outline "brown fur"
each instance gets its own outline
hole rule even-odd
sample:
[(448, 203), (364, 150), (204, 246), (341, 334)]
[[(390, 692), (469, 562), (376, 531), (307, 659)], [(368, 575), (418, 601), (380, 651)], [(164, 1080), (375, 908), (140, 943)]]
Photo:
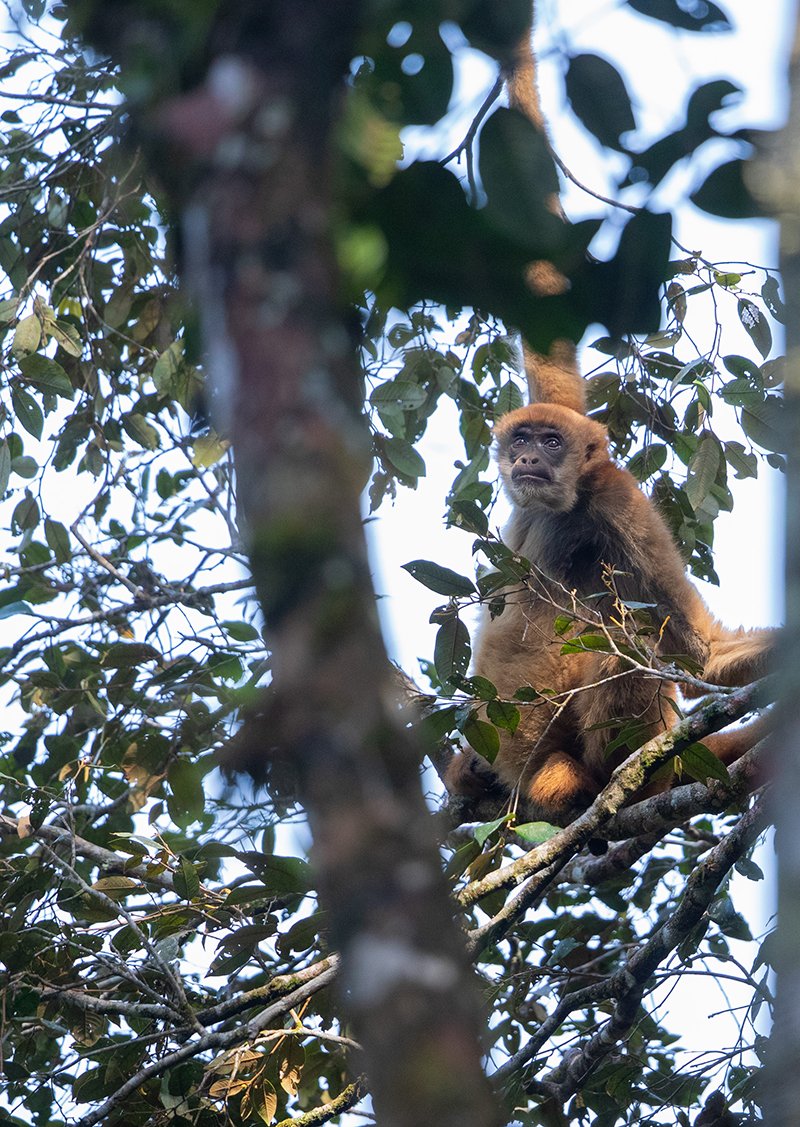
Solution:
[[(507, 545), (530, 561), (534, 570), (526, 586), (505, 592), (505, 610), (493, 620), (486, 610), (476, 648), (475, 672), (494, 682), (501, 698), (509, 699), (523, 685), (544, 693), (541, 702), (521, 705), (522, 719), (514, 736), (502, 732), (501, 749), (491, 771), (469, 751), (453, 760), (447, 785), (457, 793), (471, 793), (483, 782), (502, 783), (509, 791), (519, 788), (530, 816), (564, 824), (591, 801), (608, 780), (612, 769), (631, 749), (624, 746), (608, 757), (606, 746), (629, 721), (638, 723), (635, 747), (675, 724), (673, 685), (632, 672), (624, 660), (602, 652), (560, 653), (565, 641), (587, 627), (581, 622), (564, 635), (554, 630), (556, 616), (577, 610), (596, 632), (598, 621), (611, 622), (616, 598), (650, 604), (655, 655), (684, 655), (700, 665), (705, 679), (727, 685), (745, 684), (764, 673), (771, 632), (728, 631), (713, 617), (685, 573), (683, 563), (665, 523), (629, 473), (610, 462), (605, 427), (559, 404), (536, 404), (504, 415), (495, 428), (500, 472), (515, 510), (505, 536)], [(706, 738), (703, 742), (727, 764), (742, 755), (763, 733), (757, 724)], [(520, 435), (538, 433), (560, 448), (553, 453)], [(612, 592), (605, 567), (613, 569)]]
[[(585, 409), (584, 382), (578, 369), (576, 349), (572, 341), (557, 339), (546, 353), (535, 352), (524, 345), (525, 367), (530, 402), (558, 402), (582, 413)], [(505, 68), (504, 75), (510, 106), (518, 110), (544, 135), (546, 131), (536, 84), (535, 65), (531, 42), (532, 30), (529, 28), (518, 43), (511, 64)], [(539, 297), (563, 293), (568, 287), (567, 279), (548, 261), (536, 261), (529, 265), (526, 275), (527, 282), (533, 294)], [(566, 221), (557, 196), (551, 200), (551, 209)]]

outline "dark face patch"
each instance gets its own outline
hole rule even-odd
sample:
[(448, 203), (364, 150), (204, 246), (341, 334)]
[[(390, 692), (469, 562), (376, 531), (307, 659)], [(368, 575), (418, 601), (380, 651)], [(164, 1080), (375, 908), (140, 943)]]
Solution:
[(554, 481), (558, 467), (563, 463), (567, 450), (567, 444), (560, 431), (551, 425), (531, 423), (522, 423), (510, 435), (506, 445), (506, 452), (511, 468), (511, 479), (514, 484), (528, 483), (532, 485)]

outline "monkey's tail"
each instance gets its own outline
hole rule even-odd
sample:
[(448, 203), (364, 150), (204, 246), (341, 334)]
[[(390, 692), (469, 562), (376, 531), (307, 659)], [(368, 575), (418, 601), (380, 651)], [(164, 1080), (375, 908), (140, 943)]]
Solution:
[[(581, 414), (586, 414), (585, 386), (577, 363), (575, 343), (559, 338), (550, 347), (547, 353), (536, 353), (523, 342), (524, 367), (528, 384), (529, 402), (557, 403)], [(510, 106), (519, 110), (542, 134), (546, 132), (536, 81), (536, 70), (531, 41), (533, 27), (529, 27), (517, 45), (510, 63), (503, 68)], [(530, 264), (527, 271), (527, 282), (532, 292), (539, 297), (565, 292), (568, 285), (567, 280), (549, 261), (538, 261)], [(566, 222), (558, 198), (554, 197), (551, 208)]]
[[(776, 631), (768, 628), (749, 630), (730, 630), (719, 624), (709, 639), (709, 649), (703, 672), (704, 680), (713, 684), (733, 687), (750, 683), (768, 673), (777, 635)], [(683, 695), (690, 696), (700, 695), (687, 686)]]
[(547, 354), (536, 353), (523, 344), (524, 365), (529, 391), (529, 399), (531, 403), (537, 402), (558, 404), (571, 409), (580, 414), (586, 414), (585, 384), (578, 370), (576, 348), (571, 341), (560, 339), (553, 342)]

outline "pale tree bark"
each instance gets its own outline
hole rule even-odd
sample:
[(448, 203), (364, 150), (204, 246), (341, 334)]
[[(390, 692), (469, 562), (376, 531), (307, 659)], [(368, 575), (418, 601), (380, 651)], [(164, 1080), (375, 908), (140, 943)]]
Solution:
[(786, 331), (787, 356), (784, 418), (787, 455), (785, 571), (786, 591), (786, 628), (779, 658), (782, 706), (780, 727), (774, 740), (773, 760), (774, 788), (773, 808), (776, 831), (778, 862), (778, 923), (776, 953), (777, 999), (764, 1104), (764, 1121), (772, 1127), (796, 1127), (800, 1122), (800, 962), (797, 951), (800, 940), (800, 737), (800, 505), (800, 27), (798, 23), (790, 63), (790, 109), (786, 126), (753, 176), (754, 189), (781, 222), (781, 266), (787, 310)]

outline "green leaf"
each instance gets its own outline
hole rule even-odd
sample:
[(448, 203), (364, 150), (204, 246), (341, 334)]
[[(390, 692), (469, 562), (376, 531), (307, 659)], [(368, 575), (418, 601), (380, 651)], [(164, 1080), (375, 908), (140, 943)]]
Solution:
[(54, 321), (47, 324), (50, 334), (67, 354), (76, 358), (80, 358), (83, 350), (82, 342), (77, 328), (69, 322)]
[(74, 395), (74, 389), (66, 372), (62, 366), (48, 357), (38, 354), (34, 354), (22, 358), (19, 362), (19, 368), (24, 378), (45, 393), (49, 393), (72, 400)]
[(716, 32), (729, 30), (732, 25), (723, 11), (715, 4), (708, 0), (693, 5), (681, 4), (679, 0), (627, 0), (629, 7), (647, 17), (666, 23), (672, 27), (699, 32)]
[(420, 723), (421, 730), (436, 743), (455, 729), (459, 706), (450, 706), (428, 712), (424, 715)]
[(479, 675), (475, 675), (463, 679), (460, 683), (460, 687), (462, 691), (478, 699), (486, 701), (495, 699), (497, 696), (497, 690), (495, 685), (486, 678)]
[(543, 699), (543, 692), (530, 686), (522, 686), (513, 693), (514, 699), (524, 703), (532, 703)]
[(135, 889), (141, 888), (139, 882), (123, 875), (112, 875), (100, 878), (92, 884), (92, 888), (115, 900), (121, 900)]
[(239, 642), (246, 642), (258, 640), (261, 637), (259, 631), (250, 623), (239, 621), (224, 621), (221, 625), (232, 639)]
[(72, 554), (69, 533), (63, 524), (50, 518), (46, 518), (44, 526), (45, 538), (52, 551), (57, 563), (62, 564), (70, 560)]
[(12, 344), (12, 353), (17, 357), (23, 356), (29, 353), (34, 353), (40, 347), (42, 340), (42, 326), (39, 317), (34, 314), (30, 314), (21, 320), (16, 327)]
[(152, 372), (152, 377), (157, 390), (160, 394), (172, 396), (175, 382), (184, 363), (183, 343), (180, 339), (172, 342), (158, 358)]
[(18, 297), (13, 297), (0, 300), (0, 325), (6, 325), (13, 321), (15, 317), (19, 302)]
[(145, 449), (154, 450), (159, 447), (159, 436), (156, 430), (141, 414), (134, 412), (128, 412), (122, 416), (121, 422), (124, 429), (133, 440)]
[(0, 443), (0, 498), (5, 492), (8, 485), (11, 469), (11, 455), (8, 441), (4, 439)]
[(30, 479), (36, 476), (39, 471), (39, 466), (35, 459), (27, 454), (11, 459), (11, 472), (23, 478)]
[(310, 865), (301, 858), (258, 853), (254, 851), (238, 851), (237, 856), (255, 873), (272, 895), (304, 895), (314, 887)]
[(461, 728), (462, 734), (477, 754), (490, 763), (494, 762), (500, 747), (500, 738), (497, 730), (494, 725), (481, 720), (472, 712), (468, 717)]
[(208, 468), (217, 463), (227, 451), (230, 445), (230, 441), (219, 437), (213, 429), (206, 434), (199, 436), (193, 440), (192, 464), (197, 468)]
[(44, 421), (42, 410), (34, 398), (25, 390), (17, 386), (12, 386), (11, 392), (12, 406), (15, 415), (22, 427), (37, 440), (41, 438), (43, 429)]
[(597, 138), (601, 145), (619, 150), (623, 149), (620, 139), (622, 134), (635, 129), (635, 121), (628, 92), (624, 80), (614, 66), (605, 59), (595, 54), (580, 54), (570, 59), (565, 80), (567, 97), (574, 112), (585, 128)]
[(561, 648), (561, 653), (566, 654), (586, 652), (609, 652), (610, 646), (609, 640), (602, 634), (585, 633), (565, 643)]
[(764, 873), (760, 867), (751, 859), (743, 857), (734, 866), (735, 870), (743, 875), (748, 879), (752, 881), (760, 881), (764, 879)]
[(709, 779), (715, 779), (725, 782), (731, 782), (727, 769), (720, 759), (716, 756), (702, 743), (695, 743), (681, 753), (679, 757), (683, 771), (698, 781), (705, 782)]
[(455, 526), (482, 536), (486, 535), (489, 529), (489, 523), (487, 515), (475, 502), (468, 500), (454, 500), (450, 506), (449, 523)]
[(384, 454), (392, 466), (403, 475), (414, 479), (426, 476), (426, 469), (424, 460), (411, 444), (404, 439), (397, 437), (389, 437), (383, 441)]
[(12, 514), (12, 523), (21, 531), (28, 531), (33, 529), (38, 525), (40, 518), (39, 504), (27, 488), (23, 499), (18, 502)]
[(786, 308), (780, 296), (778, 277), (770, 275), (761, 287), (761, 295), (771, 315), (781, 324), (785, 323), (786, 315)]
[(512, 735), (516, 730), (520, 721), (520, 711), (515, 705), (508, 701), (493, 698), (487, 705), (487, 719), (497, 727), (509, 731)]
[(168, 807), (170, 815), (176, 824), (184, 828), (203, 817), (205, 806), (205, 798), (202, 781), (204, 769), (201, 764), (183, 759), (178, 759), (170, 765), (167, 777), (171, 791), (168, 801)]
[(437, 632), (434, 651), (434, 664), (441, 681), (446, 684), (452, 681), (454, 677), (466, 675), (471, 653), (469, 631), (457, 616), (453, 615), (447, 619)]
[(423, 560), (415, 560), (401, 566), (419, 582), (431, 590), (440, 594), (458, 597), (465, 597), (476, 593), (476, 589), (472, 581), (450, 569), (431, 561)]
[(523, 406), (524, 401), (521, 391), (515, 382), (508, 380), (502, 384), (498, 392), (495, 404), (495, 417), (499, 417)]
[(129, 643), (119, 642), (111, 645), (104, 653), (102, 657), (102, 665), (106, 668), (118, 669), (133, 668), (150, 661), (161, 661), (161, 653), (149, 644), (136, 642)]
[(30, 605), (23, 601), (16, 601), (0, 607), (0, 620), (18, 615), (33, 615), (35, 613)]
[(768, 320), (755, 303), (746, 298), (740, 297), (737, 301), (739, 319), (763, 358), (766, 359), (772, 347), (772, 336)]
[(686, 486), (686, 494), (695, 512), (699, 509), (714, 485), (722, 456), (719, 440), (713, 434), (706, 432), (701, 436), (699, 444), (689, 462)]
[(558, 191), (558, 177), (545, 135), (516, 110), (502, 108), (495, 111), (484, 126), (480, 138), (480, 173), (487, 200), (484, 210), (485, 217), (497, 231), (508, 237), (534, 257), (551, 257), (564, 240), (563, 225), (551, 211), (548, 203)]
[(538, 844), (548, 840), (560, 832), (560, 827), (558, 827), (546, 822), (529, 822), (513, 826), (513, 832), (524, 840), (534, 844)]
[(628, 464), (628, 469), (639, 481), (643, 481), (657, 472), (663, 467), (667, 459), (668, 451), (666, 445), (659, 443), (651, 443), (633, 455)]
[(728, 464), (734, 471), (737, 479), (752, 478), (757, 477), (758, 463), (757, 456), (751, 452), (747, 452), (741, 443), (734, 441), (729, 441), (724, 444), (725, 456)]
[(196, 867), (187, 859), (181, 856), (179, 868), (173, 873), (173, 885), (176, 893), (182, 900), (194, 900), (200, 893), (200, 880)]
[(786, 445), (784, 434), (785, 428), (781, 399), (771, 395), (763, 402), (742, 408), (741, 419), (743, 429), (748, 438), (764, 449), (776, 453), (785, 453)]
[(476, 826), (474, 833), (474, 840), (482, 847), (489, 838), (502, 826), (508, 823), (509, 819), (509, 814), (495, 820)]
[(369, 400), (370, 404), (377, 408), (393, 408), (400, 411), (409, 411), (418, 409), (425, 403), (427, 396), (426, 390), (418, 384), (409, 381), (391, 380), (377, 386), (370, 395)]
[(721, 165), (709, 174), (703, 184), (690, 195), (691, 201), (699, 208), (712, 215), (726, 219), (746, 219), (762, 215), (763, 211), (748, 189), (744, 176), (744, 170), (747, 162), (741, 159), (736, 159)]

